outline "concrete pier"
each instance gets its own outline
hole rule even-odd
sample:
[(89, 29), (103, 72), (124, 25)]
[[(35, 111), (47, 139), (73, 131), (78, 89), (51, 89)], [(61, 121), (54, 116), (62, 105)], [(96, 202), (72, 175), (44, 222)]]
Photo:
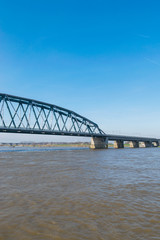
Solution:
[(143, 147), (145, 148), (152, 147), (152, 142), (150, 141), (144, 141), (146, 142), (142, 142), (140, 143), (140, 147), (144, 148)]
[(91, 143), (90, 148), (93, 149), (107, 149), (108, 147), (108, 138), (100, 137), (92, 137), (91, 139)]
[(159, 141), (155, 141), (157, 142), (152, 142), (152, 147), (159, 147)]
[(123, 140), (118, 140), (114, 142), (114, 148), (124, 148), (124, 144)]
[(152, 141), (143, 141), (145, 142), (140, 142), (139, 145), (141, 148), (148, 148), (153, 146)]
[(148, 142), (144, 142), (145, 147), (152, 147), (152, 142), (146, 141)]
[(139, 142), (137, 141), (132, 141), (129, 143), (131, 148), (139, 148)]

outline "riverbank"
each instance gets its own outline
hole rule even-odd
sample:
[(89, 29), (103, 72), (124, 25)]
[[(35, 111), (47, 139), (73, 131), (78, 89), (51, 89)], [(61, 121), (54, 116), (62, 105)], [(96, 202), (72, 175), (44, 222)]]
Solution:
[[(36, 143), (1, 143), (0, 146), (3, 147), (37, 147), (35, 148), (40, 147), (80, 147), (80, 148), (84, 147), (88, 147), (90, 146), (90, 142), (60, 142), (56, 143), (50, 142), (42, 142), (44, 143), (38, 142), (34, 142)], [(112, 148), (113, 147), (114, 147), (113, 143), (109, 143), (108, 147)], [(130, 143), (127, 143), (123, 145), (126, 147), (130, 147), (129, 144)]]

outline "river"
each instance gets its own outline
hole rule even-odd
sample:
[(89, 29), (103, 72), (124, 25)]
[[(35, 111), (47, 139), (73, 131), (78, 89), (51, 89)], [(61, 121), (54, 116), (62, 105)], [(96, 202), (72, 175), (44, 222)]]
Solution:
[(48, 148), (36, 149), (28, 148), (0, 148), (0, 240), (109, 240), (145, 240), (160, 239), (160, 148), (120, 149), (97, 150), (66, 148)]

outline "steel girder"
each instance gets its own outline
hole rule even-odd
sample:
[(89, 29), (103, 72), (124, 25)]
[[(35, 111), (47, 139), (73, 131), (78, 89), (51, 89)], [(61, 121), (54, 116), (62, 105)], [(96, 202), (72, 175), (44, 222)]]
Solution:
[(42, 102), (30, 99), (15, 96), (4, 94), (0, 94), (0, 131), (3, 132), (27, 133), (40, 134), (70, 135), (77, 136), (104, 136), (105, 134), (98, 126), (97, 124), (82, 116), (74, 112), (64, 108), (55, 105)]

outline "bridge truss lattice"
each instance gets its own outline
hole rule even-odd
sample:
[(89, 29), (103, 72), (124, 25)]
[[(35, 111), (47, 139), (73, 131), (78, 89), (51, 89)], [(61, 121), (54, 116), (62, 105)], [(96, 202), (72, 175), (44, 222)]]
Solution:
[(10, 95), (4, 94), (0, 94), (0, 132), (26, 133), (41, 134), (62, 135), (85, 136), (102, 136), (106, 134), (99, 128), (97, 124), (82, 116), (74, 112), (64, 108), (55, 105), (42, 102), (30, 99), (18, 97)]

